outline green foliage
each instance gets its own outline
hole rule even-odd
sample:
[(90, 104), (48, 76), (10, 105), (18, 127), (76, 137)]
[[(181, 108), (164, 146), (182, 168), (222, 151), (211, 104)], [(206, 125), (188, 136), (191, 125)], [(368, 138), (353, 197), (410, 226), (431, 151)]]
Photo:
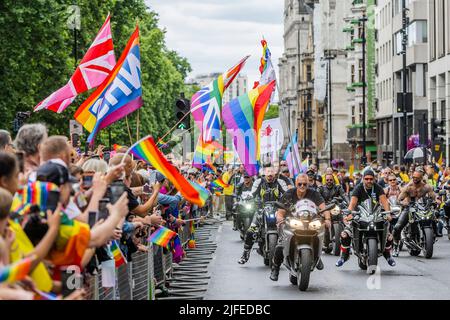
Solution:
[(279, 106), (275, 104), (271, 104), (269, 109), (266, 113), (264, 119), (265, 120), (267, 120), (279, 117)]
[[(68, 9), (74, 2), (70, 0), (2, 0), (0, 4), (0, 57), (2, 62), (0, 66), (0, 110), (1, 128), (12, 130), (12, 121), (17, 111), (32, 111), (34, 106), (68, 81), (76, 66), (88, 49), (108, 13), (111, 13), (111, 24), (116, 57), (117, 61), (137, 23), (140, 30), (141, 65), (144, 107), (128, 117), (133, 143), (137, 138), (137, 118), (139, 112), (140, 124), (140, 137), (150, 133), (156, 137), (162, 136), (175, 122), (173, 107), (176, 100), (181, 92), (190, 92), (191, 88), (185, 88), (184, 79), (191, 69), (188, 61), (166, 47), (164, 31), (158, 28), (158, 16), (146, 6), (144, 0), (79, 0), (75, 3), (80, 7), (81, 21), (81, 30), (77, 32), (77, 64), (74, 60), (74, 33), (67, 27)], [(61, 115), (45, 110), (33, 114), (28, 122), (43, 122), (47, 124), (51, 134), (69, 135), (69, 122), (75, 111), (92, 92), (88, 92), (79, 96)], [(112, 143), (129, 145), (130, 141), (125, 118), (111, 126)], [(104, 129), (98, 136), (96, 142), (108, 144), (108, 129)]]

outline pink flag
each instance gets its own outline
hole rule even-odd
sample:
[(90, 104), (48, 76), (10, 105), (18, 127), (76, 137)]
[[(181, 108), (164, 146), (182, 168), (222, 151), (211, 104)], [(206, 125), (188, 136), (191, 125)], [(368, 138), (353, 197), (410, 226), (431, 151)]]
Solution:
[(51, 110), (55, 112), (60, 113), (73, 102), (77, 95), (96, 87), (100, 85), (108, 76), (116, 63), (110, 25), (110, 17), (109, 14), (96, 37), (67, 84), (39, 103), (34, 109), (35, 112), (44, 109)]

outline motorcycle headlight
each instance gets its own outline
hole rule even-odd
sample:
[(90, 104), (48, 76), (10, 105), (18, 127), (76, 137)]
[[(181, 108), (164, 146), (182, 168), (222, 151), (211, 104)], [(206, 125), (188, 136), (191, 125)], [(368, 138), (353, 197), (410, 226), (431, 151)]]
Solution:
[(252, 209), (252, 205), (248, 203), (244, 205), (245, 210), (251, 210)]
[(295, 219), (291, 219), (289, 222), (290, 227), (294, 229), (297, 229), (304, 230), (304, 225), (302, 221), (300, 220)]
[(316, 220), (309, 223), (309, 229), (314, 230), (318, 230), (322, 227), (322, 223), (318, 220)]
[(339, 215), (341, 211), (340, 207), (336, 205), (331, 211), (331, 214), (334, 215)]

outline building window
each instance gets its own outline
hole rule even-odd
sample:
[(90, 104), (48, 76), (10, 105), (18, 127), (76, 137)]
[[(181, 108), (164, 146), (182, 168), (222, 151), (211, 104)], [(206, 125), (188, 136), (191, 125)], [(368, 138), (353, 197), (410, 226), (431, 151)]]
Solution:
[(306, 77), (308, 82), (310, 82), (312, 79), (312, 66), (308, 64), (306, 67)]
[(443, 100), (441, 102), (440, 114), (441, 113), (440, 119), (442, 120), (446, 120), (446, 109), (445, 111), (446, 106), (446, 102), (447, 101)]
[(307, 137), (306, 142), (307, 140), (307, 146), (311, 146), (312, 144), (313, 128), (313, 126), (312, 121), (307, 121)]
[(437, 115), (437, 104), (436, 102), (432, 102), (432, 118), (435, 119), (436, 119)]
[(292, 67), (291, 70), (291, 89), (294, 90), (296, 89), (296, 76), (295, 67)]
[(351, 83), (355, 83), (355, 66), (353, 63), (351, 66)]
[(430, 59), (431, 61), (436, 59), (436, 15), (435, 4), (435, 0), (430, 0), (429, 5), (429, 9), (430, 37)]
[(361, 58), (361, 60), (359, 60), (359, 81), (362, 82), (363, 82), (363, 76), (364, 66), (364, 62)]
[(445, 15), (444, 0), (438, 0), (438, 6), (437, 10), (440, 14), (440, 16), (437, 22), (436, 26), (439, 30), (437, 34), (439, 38), (437, 42), (438, 46), (438, 56), (441, 57), (445, 55)]
[(354, 105), (351, 107), (352, 111), (352, 125), (355, 125), (356, 124), (355, 111), (355, 107)]
[(411, 46), (415, 44), (419, 44), (426, 43), (428, 42), (428, 38), (427, 21), (423, 21), (417, 20), (419, 21), (415, 21), (409, 25), (408, 30), (408, 46)]

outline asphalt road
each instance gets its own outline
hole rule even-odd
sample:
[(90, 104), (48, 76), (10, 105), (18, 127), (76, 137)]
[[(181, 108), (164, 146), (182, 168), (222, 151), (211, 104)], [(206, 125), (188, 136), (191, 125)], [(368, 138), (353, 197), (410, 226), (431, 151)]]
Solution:
[(372, 277), (368, 275), (358, 267), (356, 258), (352, 255), (343, 267), (337, 268), (335, 264), (337, 257), (329, 255), (322, 256), (325, 267), (322, 271), (315, 270), (311, 275), (309, 290), (305, 292), (300, 292), (297, 287), (290, 284), (287, 271), (284, 266), (280, 269), (279, 282), (274, 282), (269, 279), (270, 269), (264, 265), (262, 257), (253, 250), (249, 261), (244, 265), (240, 265), (236, 262), (242, 254), (243, 244), (237, 231), (232, 231), (232, 222), (224, 221), (215, 235), (218, 246), (213, 259), (208, 268), (211, 277), (205, 299), (245, 300), (252, 299), (270, 300), (281, 299), (291, 300), (300, 299), (450, 299), (450, 242), (445, 234), (443, 238), (438, 238), (432, 259), (426, 259), (421, 255), (417, 257), (411, 257), (404, 249), (396, 259), (397, 267), (390, 267), (382, 256), (379, 260), (380, 272)]

